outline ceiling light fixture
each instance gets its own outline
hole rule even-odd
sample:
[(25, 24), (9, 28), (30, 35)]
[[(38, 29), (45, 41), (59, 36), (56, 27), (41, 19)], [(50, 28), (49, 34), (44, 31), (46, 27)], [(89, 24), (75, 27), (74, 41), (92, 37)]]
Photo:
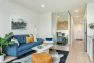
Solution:
[(41, 4), (41, 7), (44, 8), (46, 6), (43, 4)]

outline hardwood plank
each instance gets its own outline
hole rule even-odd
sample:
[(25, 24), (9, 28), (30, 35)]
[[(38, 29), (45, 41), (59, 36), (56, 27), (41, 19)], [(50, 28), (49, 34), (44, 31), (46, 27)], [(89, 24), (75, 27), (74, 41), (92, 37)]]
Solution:
[(84, 42), (82, 41), (75, 41), (74, 40), (73, 45), (71, 45), (69, 50), (69, 54), (67, 58), (66, 63), (91, 63), (89, 58), (86, 52), (84, 52)]

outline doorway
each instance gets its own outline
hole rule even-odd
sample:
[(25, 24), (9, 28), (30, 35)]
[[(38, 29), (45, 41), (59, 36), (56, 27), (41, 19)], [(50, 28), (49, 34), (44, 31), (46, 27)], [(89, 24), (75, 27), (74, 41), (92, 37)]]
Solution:
[(72, 32), (74, 40), (74, 41), (77, 40), (84, 41), (84, 21), (74, 21), (73, 32)]

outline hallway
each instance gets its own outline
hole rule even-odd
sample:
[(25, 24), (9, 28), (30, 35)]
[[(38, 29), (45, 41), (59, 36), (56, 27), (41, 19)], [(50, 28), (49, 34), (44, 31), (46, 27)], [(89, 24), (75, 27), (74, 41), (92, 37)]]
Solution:
[(86, 53), (85, 51), (84, 53), (84, 42), (82, 41), (74, 41), (72, 46), (70, 46), (70, 52), (68, 57), (66, 61), (66, 63), (91, 63)]

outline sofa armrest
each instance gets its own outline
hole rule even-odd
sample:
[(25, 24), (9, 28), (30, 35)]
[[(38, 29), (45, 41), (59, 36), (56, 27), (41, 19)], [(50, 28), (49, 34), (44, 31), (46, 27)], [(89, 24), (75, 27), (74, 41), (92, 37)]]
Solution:
[(5, 53), (10, 56), (15, 56), (16, 58), (17, 54), (18, 46), (17, 44), (13, 44), (13, 45), (8, 46), (6, 49)]

